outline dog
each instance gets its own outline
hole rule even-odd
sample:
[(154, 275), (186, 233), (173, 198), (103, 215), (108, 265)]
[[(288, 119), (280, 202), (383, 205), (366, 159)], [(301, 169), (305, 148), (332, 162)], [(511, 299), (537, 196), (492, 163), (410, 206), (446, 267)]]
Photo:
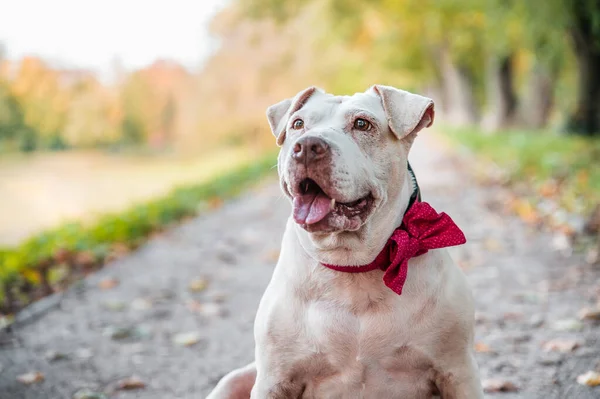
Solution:
[(368, 398), (430, 398), (438, 395), (445, 399), (483, 398), (478, 368), (474, 356), (474, 302), (465, 277), (443, 247), (465, 243), (464, 235), (446, 214), (439, 214), (419, 198), (418, 186), (408, 163), (408, 153), (419, 131), (432, 125), (435, 113), (432, 99), (387, 86), (375, 85), (366, 91), (349, 96), (335, 96), (313, 86), (268, 108), (267, 118), (280, 150), (278, 162), (281, 189), (292, 203), (293, 212), (287, 223), (279, 259), (270, 282), (260, 302), (255, 321), (255, 362), (231, 372), (221, 379), (208, 399)]

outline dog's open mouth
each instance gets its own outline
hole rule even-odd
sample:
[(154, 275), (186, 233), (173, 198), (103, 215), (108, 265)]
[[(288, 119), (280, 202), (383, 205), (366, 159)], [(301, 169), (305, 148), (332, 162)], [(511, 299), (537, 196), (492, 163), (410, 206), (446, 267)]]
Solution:
[[(321, 187), (313, 179), (306, 178), (299, 183), (299, 187), (296, 194), (293, 198), (293, 216), (296, 223), (306, 227), (312, 226), (318, 224), (330, 215), (334, 216), (343, 217), (349, 221), (357, 217), (361, 218), (368, 213), (372, 207), (374, 198), (371, 193), (354, 201), (344, 203), (339, 202), (327, 195)], [(320, 229), (308, 228), (311, 230), (322, 230)]]

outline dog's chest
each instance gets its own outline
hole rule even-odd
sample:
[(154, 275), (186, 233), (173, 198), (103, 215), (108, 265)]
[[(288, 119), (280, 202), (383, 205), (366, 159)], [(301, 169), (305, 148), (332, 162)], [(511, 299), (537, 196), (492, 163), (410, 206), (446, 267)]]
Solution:
[(324, 366), (317, 369), (321, 371), (312, 375), (308, 371), (306, 398), (317, 397), (388, 397), (387, 392), (405, 392), (407, 397), (428, 397), (431, 388), (430, 384), (432, 364), (428, 356), (415, 345), (412, 328), (405, 324), (411, 316), (386, 303), (372, 304), (370, 311), (357, 314), (348, 309), (336, 306), (329, 302), (317, 302), (308, 303), (304, 319), (307, 333), (304, 338), (306, 347), (306, 359), (312, 358), (315, 352), (319, 354), (319, 360)]

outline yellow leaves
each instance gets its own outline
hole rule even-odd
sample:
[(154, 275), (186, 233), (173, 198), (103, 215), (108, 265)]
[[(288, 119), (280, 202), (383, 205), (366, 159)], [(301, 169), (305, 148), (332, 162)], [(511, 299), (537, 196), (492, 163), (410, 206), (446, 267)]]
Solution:
[(200, 292), (205, 290), (208, 286), (208, 280), (204, 278), (200, 277), (196, 278), (189, 283), (188, 288), (191, 292)]
[(535, 208), (530, 201), (518, 198), (514, 198), (511, 204), (512, 210), (525, 222), (531, 224), (537, 223), (539, 220), (539, 216)]
[(593, 371), (589, 371), (577, 377), (577, 382), (582, 385), (590, 386), (591, 387), (600, 386), (600, 373)]
[(26, 269), (21, 272), (21, 273), (25, 279), (35, 284), (39, 284), (41, 280), (41, 278), (40, 274), (37, 270), (31, 269)]

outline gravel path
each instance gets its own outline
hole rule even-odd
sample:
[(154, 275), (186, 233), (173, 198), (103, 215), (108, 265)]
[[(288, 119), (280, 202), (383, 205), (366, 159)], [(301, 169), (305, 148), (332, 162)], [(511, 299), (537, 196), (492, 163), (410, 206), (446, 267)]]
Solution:
[[(0, 335), (0, 399), (135, 398), (154, 399), (203, 398), (221, 376), (231, 369), (247, 363), (253, 358), (252, 324), (257, 305), (274, 266), (289, 206), (274, 181), (269, 181), (238, 200), (229, 202), (213, 213), (201, 216), (155, 238), (135, 253), (114, 263), (67, 292), (57, 306), (38, 318)], [(553, 249), (551, 236), (531, 230), (520, 221), (504, 213), (502, 205), (508, 194), (498, 187), (477, 185), (468, 176), (473, 163), (445, 149), (439, 140), (423, 134), (410, 156), (425, 198), (438, 209), (449, 213), (464, 230), (469, 241), (467, 245), (452, 249), (452, 254), (467, 273), (477, 301), (477, 328), (478, 358), (483, 378), (513, 383), (519, 391), (488, 395), (503, 398), (585, 399), (600, 398), (600, 387), (593, 388), (576, 384), (576, 376), (600, 367), (600, 326), (589, 321), (578, 321), (577, 314), (581, 308), (595, 304), (600, 298), (599, 271), (575, 256), (565, 257)], [(567, 346), (576, 342), (579, 347), (566, 353), (543, 351), (544, 342), (557, 339)], [(42, 372), (45, 381), (27, 385), (17, 381), (17, 376), (34, 371)], [(133, 376), (144, 382), (145, 388), (134, 390), (118, 389), (121, 381)]]

